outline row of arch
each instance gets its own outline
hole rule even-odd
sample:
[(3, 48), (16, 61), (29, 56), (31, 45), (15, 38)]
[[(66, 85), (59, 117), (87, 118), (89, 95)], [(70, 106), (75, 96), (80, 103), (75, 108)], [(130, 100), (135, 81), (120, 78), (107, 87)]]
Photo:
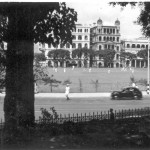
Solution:
[(77, 36), (73, 35), (73, 39), (76, 40), (76, 39), (81, 40), (85, 39), (83, 40), (89, 40), (88, 36), (86, 34), (85, 36), (79, 35)]
[[(143, 60), (134, 60), (130, 61), (128, 60), (124, 63), (126, 64), (118, 63), (119, 62), (115, 63), (110, 63), (106, 65), (101, 62), (94, 62), (96, 63), (92, 65), (95, 66), (95, 65), (100, 68), (103, 67), (108, 67), (112, 68), (116, 67), (117, 68), (125, 66), (126, 67), (131, 67), (140, 68), (147, 67), (148, 63), (147, 65), (147, 61)], [(51, 67), (70, 67), (74, 65), (74, 66), (81, 67), (84, 65), (84, 67), (89, 67), (89, 61), (85, 60), (68, 60), (64, 62), (58, 60), (52, 61), (54, 60), (49, 60), (48, 62), (48, 66)]]
[(106, 36), (102, 37), (100, 35), (98, 39), (100, 40), (98, 41), (102, 41), (103, 38), (103, 41), (115, 41), (119, 42), (119, 37), (107, 37), (109, 36), (105, 37)]
[(126, 47), (129, 48), (148, 48), (148, 45), (140, 44), (127, 44)]

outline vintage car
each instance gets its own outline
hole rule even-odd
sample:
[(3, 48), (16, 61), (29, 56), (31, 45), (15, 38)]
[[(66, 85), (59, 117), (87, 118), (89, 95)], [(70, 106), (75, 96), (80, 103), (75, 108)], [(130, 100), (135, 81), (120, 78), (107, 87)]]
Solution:
[(143, 95), (142, 97), (142, 93), (138, 88), (134, 87), (125, 87), (127, 88), (123, 88), (123, 90), (119, 91), (113, 91), (111, 94), (111, 98), (114, 99), (138, 99), (136, 100), (141, 99), (142, 99)]

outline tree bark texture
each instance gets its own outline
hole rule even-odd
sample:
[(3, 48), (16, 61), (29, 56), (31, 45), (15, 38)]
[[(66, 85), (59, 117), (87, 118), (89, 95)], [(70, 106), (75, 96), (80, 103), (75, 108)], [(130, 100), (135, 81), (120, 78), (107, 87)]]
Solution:
[(9, 22), (8, 27), (9, 35), (9, 39), (6, 57), (7, 61), (6, 68), (6, 94), (4, 102), (4, 108), (5, 128), (8, 130), (12, 130), (19, 126), (25, 127), (32, 126), (34, 123), (34, 89), (33, 68), (33, 60), (34, 48), (32, 34), (32, 24), (31, 13), (30, 9), (26, 8), (27, 7), (20, 9), (15, 7), (10, 10), (11, 12), (9, 16), (8, 17)]

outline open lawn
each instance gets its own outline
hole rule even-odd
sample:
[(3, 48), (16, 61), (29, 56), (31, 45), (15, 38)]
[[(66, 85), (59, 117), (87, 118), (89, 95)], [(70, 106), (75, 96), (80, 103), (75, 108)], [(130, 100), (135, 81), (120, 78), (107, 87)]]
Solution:
[[(135, 80), (146, 79), (147, 79), (147, 68), (134, 68), (134, 72), (132, 71), (128, 68), (127, 71), (121, 71), (121, 68), (92, 68), (90, 73), (88, 67), (87, 69), (79, 68), (74, 68), (74, 70), (71, 69), (73, 68), (66, 68), (66, 69), (65, 73), (63, 68), (58, 68), (56, 73), (53, 68), (48, 68), (48, 71), (49, 75), (54, 75), (54, 77), (53, 78), (58, 80), (62, 82), (58, 87), (53, 87), (53, 92), (60, 93), (64, 92), (65, 90), (65, 86), (63, 83), (67, 80), (69, 80), (71, 82), (70, 86), (71, 90), (70, 92), (74, 93), (83, 92), (87, 93), (98, 92), (108, 92), (114, 90), (119, 90), (122, 88), (131, 84), (130, 78), (134, 76)], [(39, 82), (38, 84), (39, 88), (39, 92), (43, 92), (48, 93), (50, 92), (50, 86), (48, 85), (44, 85), (44, 83)], [(146, 90), (146, 86), (141, 84), (142, 83), (137, 83), (137, 84), (141, 90)]]

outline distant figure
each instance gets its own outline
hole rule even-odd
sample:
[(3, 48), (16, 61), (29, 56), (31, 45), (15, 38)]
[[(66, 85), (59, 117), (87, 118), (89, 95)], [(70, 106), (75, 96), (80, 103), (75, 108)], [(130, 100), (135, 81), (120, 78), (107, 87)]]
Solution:
[(66, 68), (64, 68), (64, 72), (66, 72)]
[(112, 107), (111, 109), (110, 107), (110, 121), (113, 122), (114, 122), (115, 118), (113, 111)]
[(130, 70), (133, 72), (131, 73), (134, 73), (134, 69)]
[(57, 68), (55, 68), (55, 72), (57, 72)]
[(150, 94), (150, 88), (148, 83), (147, 85), (147, 89), (146, 90), (147, 94)]
[(108, 70), (108, 73), (110, 73), (110, 70)]
[(136, 85), (133, 81), (132, 86), (132, 87), (136, 87)]
[(89, 69), (89, 72), (91, 72), (91, 66)]
[(65, 93), (67, 100), (71, 100), (69, 99), (69, 95), (70, 89), (69, 84), (66, 85)]
[(72, 67), (72, 70), (74, 70), (74, 64)]

